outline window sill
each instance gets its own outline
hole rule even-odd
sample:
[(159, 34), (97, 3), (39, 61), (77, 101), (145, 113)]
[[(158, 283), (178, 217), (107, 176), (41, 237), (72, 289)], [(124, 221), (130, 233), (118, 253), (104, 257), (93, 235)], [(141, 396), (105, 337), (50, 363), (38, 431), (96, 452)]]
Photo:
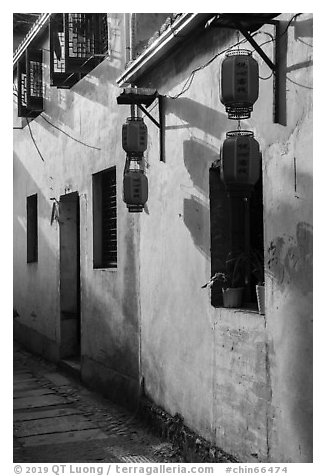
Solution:
[(117, 272), (118, 268), (106, 268), (98, 267), (94, 267), (93, 269), (94, 271), (98, 271), (107, 272), (105, 271), (112, 272)]
[(222, 309), (240, 312), (250, 313), (259, 314), (258, 308), (256, 303), (247, 303), (242, 306), (243, 307), (237, 308), (233, 308), (225, 307), (221, 304), (220, 306), (211, 306), (215, 309)]

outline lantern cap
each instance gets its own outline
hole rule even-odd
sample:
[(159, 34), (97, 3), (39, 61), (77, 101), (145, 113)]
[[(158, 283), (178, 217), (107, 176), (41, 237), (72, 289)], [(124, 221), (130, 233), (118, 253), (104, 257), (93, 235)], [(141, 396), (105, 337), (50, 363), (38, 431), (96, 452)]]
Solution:
[(134, 116), (130, 116), (132, 117), (127, 117), (127, 119), (125, 120), (130, 121), (138, 121), (143, 122), (143, 118), (142, 117)]
[(250, 56), (252, 55), (252, 51), (251, 50), (243, 49), (237, 49), (235, 50), (230, 50), (230, 51), (226, 53), (226, 57), (233, 56)]
[(226, 106), (226, 111), (228, 114), (228, 118), (234, 120), (239, 120), (246, 119), (250, 118), (251, 113), (254, 107), (250, 104), (245, 105), (244, 103), (234, 103)]
[(254, 137), (254, 133), (253, 131), (243, 130), (234, 130), (226, 133), (226, 136), (227, 138), (232, 137), (243, 136)]

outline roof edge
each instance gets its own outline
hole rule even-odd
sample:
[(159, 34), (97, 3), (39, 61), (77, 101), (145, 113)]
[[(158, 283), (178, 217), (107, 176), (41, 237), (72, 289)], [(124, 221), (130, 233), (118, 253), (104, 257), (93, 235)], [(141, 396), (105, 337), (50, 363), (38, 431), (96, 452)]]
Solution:
[(39, 17), (35, 22), (23, 40), (15, 51), (13, 57), (13, 68), (17, 67), (17, 63), (33, 40), (41, 33), (46, 26), (50, 18), (51, 14), (49, 13), (42, 13)]
[(134, 82), (160, 59), (168, 51), (179, 42), (183, 41), (185, 36), (201, 23), (203, 23), (213, 16), (213, 14), (193, 13), (187, 13), (178, 19), (166, 30), (142, 53), (131, 63), (117, 79), (116, 82), (119, 87), (123, 87)]

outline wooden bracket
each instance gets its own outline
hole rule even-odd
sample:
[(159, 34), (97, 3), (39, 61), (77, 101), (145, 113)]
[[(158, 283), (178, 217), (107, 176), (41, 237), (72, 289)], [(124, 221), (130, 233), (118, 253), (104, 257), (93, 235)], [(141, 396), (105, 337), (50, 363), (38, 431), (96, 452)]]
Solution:
[[(272, 71), (274, 80), (273, 89), (273, 122), (285, 125), (281, 117), (281, 106), (282, 96), (281, 92), (282, 88), (280, 70), (281, 46), (280, 21), (261, 17), (258, 15), (251, 14), (251, 18), (246, 17), (243, 22), (238, 15), (230, 14), (221, 14), (210, 26), (217, 27), (232, 28), (240, 31), (242, 34)], [(261, 25), (268, 24), (274, 25), (275, 38), (274, 39), (274, 61), (271, 60), (258, 44), (252, 36), (250, 32), (250, 25), (256, 23)]]
[[(137, 105), (142, 112), (159, 128), (160, 134), (160, 161), (165, 162), (165, 115), (163, 109), (164, 101), (164, 97), (158, 94), (158, 92), (149, 89), (139, 88), (129, 88), (124, 90), (117, 99), (118, 104), (122, 104)], [(158, 99), (159, 114), (159, 118), (158, 122), (148, 111), (147, 108), (152, 104), (155, 99)]]

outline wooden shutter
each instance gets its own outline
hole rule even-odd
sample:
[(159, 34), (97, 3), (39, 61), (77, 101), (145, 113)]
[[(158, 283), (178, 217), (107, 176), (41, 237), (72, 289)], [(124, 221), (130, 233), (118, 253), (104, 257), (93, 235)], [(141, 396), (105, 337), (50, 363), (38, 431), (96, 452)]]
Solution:
[(116, 168), (109, 170), (102, 173), (102, 266), (116, 268), (117, 266), (117, 211), (116, 188)]

